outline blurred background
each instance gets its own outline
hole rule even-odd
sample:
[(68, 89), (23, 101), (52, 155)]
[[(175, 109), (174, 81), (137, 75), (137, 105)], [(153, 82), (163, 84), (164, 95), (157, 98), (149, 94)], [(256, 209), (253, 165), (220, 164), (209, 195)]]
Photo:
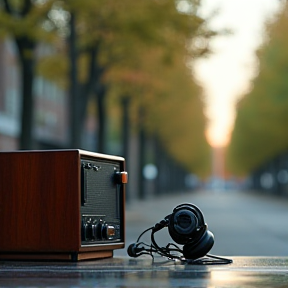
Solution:
[(286, 33), (288, 26), (288, 8), (286, 1), (264, 0), (237, 1), (221, 0), (121, 0), (81, 0), (2, 0), (0, 4), (0, 150), (77, 148), (125, 157), (129, 176), (126, 193), (127, 221), (127, 238), (129, 242), (146, 225), (152, 225), (171, 212), (172, 207), (183, 202), (193, 202), (203, 209), (221, 240), (217, 244), (215, 252), (227, 255), (288, 255), (288, 232), (287, 228), (288, 210), (288, 81), (288, 44)]

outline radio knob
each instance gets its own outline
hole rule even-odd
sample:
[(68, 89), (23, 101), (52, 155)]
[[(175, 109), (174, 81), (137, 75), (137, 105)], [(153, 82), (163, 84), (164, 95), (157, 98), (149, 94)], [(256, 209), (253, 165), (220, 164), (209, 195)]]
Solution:
[(90, 222), (87, 226), (86, 233), (86, 239), (88, 240), (92, 240), (93, 238), (93, 226)]
[(102, 224), (102, 231), (101, 229), (102, 238), (106, 240), (107, 238), (107, 232), (106, 225), (108, 224), (104, 224), (103, 226)]
[(128, 173), (126, 171), (122, 171), (122, 172), (117, 171), (115, 174), (115, 180), (116, 184), (124, 184), (128, 183)]
[(115, 237), (116, 231), (115, 232), (115, 227), (112, 225), (105, 224), (104, 226), (103, 224), (102, 231), (102, 237), (107, 240), (111, 240)]
[(86, 223), (82, 222), (81, 237), (83, 242), (84, 241), (86, 240), (86, 233), (87, 227)]
[(96, 239), (102, 240), (102, 235), (103, 223), (101, 222), (97, 224), (95, 228), (95, 233)]
[(97, 238), (97, 225), (94, 223), (93, 223), (91, 228), (92, 230), (92, 240), (96, 240)]
[(97, 165), (93, 165), (93, 167), (92, 167), (94, 171), (95, 171), (99, 172), (97, 171), (101, 170), (101, 166)]
[(84, 167), (84, 168), (88, 169), (92, 169), (92, 167), (91, 163), (86, 163)]

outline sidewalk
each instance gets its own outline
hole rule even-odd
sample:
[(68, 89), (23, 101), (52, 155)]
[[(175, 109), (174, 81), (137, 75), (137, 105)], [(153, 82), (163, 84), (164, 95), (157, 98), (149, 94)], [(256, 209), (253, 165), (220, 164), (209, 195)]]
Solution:
[[(187, 203), (191, 203), (199, 207), (204, 215), (205, 222), (208, 224), (208, 229), (215, 235), (215, 243), (211, 251), (212, 254), (231, 256), (288, 256), (288, 230), (283, 228), (287, 226), (288, 212), (288, 200), (275, 197), (267, 197), (256, 194), (238, 191), (230, 191), (216, 192), (201, 190), (183, 193), (163, 195), (158, 197), (146, 199), (142, 201), (136, 200), (126, 205), (126, 248), (122, 250), (116, 250), (115, 255), (127, 255), (126, 250), (131, 243), (135, 243), (139, 235), (146, 229), (154, 225), (168, 215), (172, 213), (174, 207), (180, 204)], [(166, 245), (172, 241), (167, 229), (163, 229), (155, 234), (161, 245)], [(150, 234), (149, 232), (141, 239), (150, 244)]]

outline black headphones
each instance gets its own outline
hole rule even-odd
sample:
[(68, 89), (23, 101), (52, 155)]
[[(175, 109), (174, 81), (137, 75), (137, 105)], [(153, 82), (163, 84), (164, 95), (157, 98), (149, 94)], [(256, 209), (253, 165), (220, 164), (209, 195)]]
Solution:
[[(185, 261), (191, 264), (225, 264), (232, 263), (232, 260), (223, 258), (217, 256), (206, 254), (210, 251), (214, 244), (214, 236), (208, 229), (207, 225), (204, 220), (204, 216), (199, 208), (193, 204), (185, 203), (186, 204), (181, 204), (174, 208), (172, 214), (170, 214), (158, 223), (144, 231), (138, 238), (136, 243), (129, 245), (127, 252), (130, 257), (139, 257), (140, 255), (147, 254), (153, 256), (153, 252), (170, 259)], [(173, 243), (168, 243), (167, 247), (159, 247), (155, 240), (154, 235), (155, 233), (165, 227), (168, 227), (168, 230), (171, 237), (177, 244), (183, 245), (182, 249), (177, 245)], [(139, 241), (143, 234), (150, 230), (151, 230), (151, 244), (149, 245)], [(210, 259), (203, 259), (196, 261), (200, 258), (205, 256), (210, 257)], [(212, 257), (213, 261), (210, 260)]]

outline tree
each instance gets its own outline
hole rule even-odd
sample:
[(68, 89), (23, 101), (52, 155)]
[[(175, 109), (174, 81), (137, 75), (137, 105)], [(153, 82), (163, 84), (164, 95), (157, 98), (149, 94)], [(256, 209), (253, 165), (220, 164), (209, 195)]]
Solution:
[[(162, 51), (157, 51), (157, 49), (142, 51), (143, 66), (142, 69), (135, 70), (129, 69), (116, 69), (113, 76), (114, 81), (118, 78), (120, 88), (116, 89), (115, 96), (115, 102), (121, 90), (124, 96), (131, 95), (129, 98), (131, 114), (131, 122), (135, 130), (144, 128), (148, 136), (155, 137), (163, 143), (162, 147), (166, 149), (177, 162), (181, 163), (188, 170), (196, 172), (203, 175), (208, 172), (210, 153), (209, 148), (204, 135), (205, 125), (205, 118), (203, 112), (203, 104), (200, 98), (202, 92), (199, 86), (195, 84), (191, 72), (184, 63), (185, 49), (177, 49), (178, 55), (173, 57), (174, 59), (167, 62), (163, 56)], [(145, 111), (144, 116), (144, 120), (139, 118), (139, 111)]]
[[(80, 139), (80, 134), (89, 101), (94, 96), (98, 101), (99, 115), (105, 115), (103, 103), (108, 103), (107, 97), (115, 94), (116, 98), (110, 97), (112, 105), (118, 105), (122, 96), (130, 98), (130, 119), (135, 120), (134, 128), (139, 129), (138, 112), (140, 108), (145, 110), (146, 120), (141, 124), (147, 135), (157, 135), (165, 144), (166, 149), (178, 160), (188, 163), (188, 158), (176, 148), (176, 144), (186, 148), (190, 147), (186, 142), (192, 145), (192, 151), (205, 151), (201, 147), (206, 147), (204, 133), (205, 119), (202, 112), (202, 104), (199, 99), (200, 89), (196, 84), (187, 65), (192, 59), (206, 54), (208, 50), (208, 45), (196, 46), (199, 42), (207, 44), (209, 39), (216, 34), (207, 28), (205, 20), (198, 16), (198, 11), (201, 1), (186, 0), (188, 7), (185, 11), (177, 9), (182, 1), (140, 1), (125, 0), (118, 2), (111, 0), (103, 0), (97, 1), (89, 0), (77, 1), (71, 0), (63, 2), (57, 1), (27, 1), (36, 12), (41, 8), (42, 14), (38, 14), (38, 22), (32, 22), (37, 29), (28, 29), (24, 32), (30, 37), (29, 31), (43, 31), (44, 36), (55, 31), (57, 45), (59, 53), (42, 60), (37, 71), (46, 77), (61, 84), (66, 90), (70, 80), (75, 79), (70, 83), (77, 87), (70, 90), (76, 93), (71, 107), (78, 108), (70, 115), (77, 120), (78, 128), (73, 124), (72, 129), (75, 133), (72, 139)], [(76, 50), (69, 57), (67, 41), (68, 35)], [(71, 69), (71, 79), (68, 78), (69, 60), (79, 71)], [(180, 116), (176, 119), (170, 118), (172, 112), (177, 110)], [(69, 15), (60, 24), (57, 15)], [(200, 153), (189, 152), (194, 161)], [(173, 139), (175, 145), (170, 144), (166, 139)], [(42, 39), (31, 36), (33, 40), (37, 41)], [(72, 40), (73, 30), (74, 28), (76, 37)], [(24, 19), (31, 19), (29, 12)], [(42, 25), (49, 20), (51, 25)], [(190, 129), (192, 134), (186, 134)], [(195, 41), (200, 39), (205, 41)], [(187, 137), (192, 140), (187, 141)]]
[[(169, 1), (162, 2), (156, 1), (134, 1), (128, 0), (117, 3), (110, 1), (98, 2), (86, 0), (80, 4), (73, 1), (69, 9), (73, 9), (77, 15), (79, 31), (78, 34), (78, 46), (81, 60), (90, 59), (86, 76), (80, 80), (84, 89), (80, 89), (81, 106), (82, 112), (80, 118), (82, 122), (90, 96), (94, 94), (98, 102), (99, 111), (98, 115), (103, 117), (99, 119), (100, 127), (99, 132), (103, 133), (105, 124), (102, 120), (105, 116), (104, 107), (107, 91), (116, 81), (109, 76), (110, 71), (119, 68), (122, 74), (126, 73), (131, 75), (138, 71), (143, 75), (145, 74), (140, 71), (148, 64), (152, 67), (164, 60), (168, 61), (173, 58), (177, 50), (181, 49), (194, 38), (201, 38), (209, 39), (214, 33), (205, 28), (204, 20), (197, 16), (197, 10), (200, 4), (190, 0), (192, 10), (186, 13), (179, 13), (175, 7), (175, 1)], [(160, 61), (143, 63), (143, 55), (148, 51), (153, 53), (155, 49), (160, 51)], [(197, 57), (207, 51), (207, 47), (198, 48), (190, 43), (187, 55)], [(98, 137), (101, 144), (103, 141), (103, 137)], [(131, 93), (129, 97), (136, 98)], [(128, 14), (126, 7), (130, 8)], [(146, 81), (146, 85), (152, 84)], [(121, 94), (126, 94), (123, 90)], [(105, 149), (101, 147), (101, 151)]]
[(283, 9), (274, 22), (267, 23), (267, 39), (257, 53), (259, 61), (259, 72), (253, 81), (251, 91), (245, 95), (238, 105), (237, 110), (237, 116), (230, 146), (228, 152), (230, 166), (233, 171), (244, 174), (250, 173), (264, 163), (287, 149), (288, 143), (288, 137), (286, 125), (288, 118), (288, 87), (287, 82), (288, 72), (288, 42), (284, 34), (288, 26), (287, 11), (288, 8), (286, 4)]
[(33, 138), (32, 133), (34, 109), (33, 88), (33, 83), (35, 68), (36, 55), (35, 50), (39, 39), (47, 41), (50, 36), (39, 24), (43, 21), (51, 7), (49, 1), (45, 3), (39, 3), (28, 0), (22, 1), (15, 1), (3, 0), (2, 4), (0, 7), (0, 20), (3, 34), (12, 36), (18, 49), (19, 61), (20, 65), (22, 105), (21, 106), (21, 131), (19, 145), (21, 149), (28, 149), (33, 147)]

